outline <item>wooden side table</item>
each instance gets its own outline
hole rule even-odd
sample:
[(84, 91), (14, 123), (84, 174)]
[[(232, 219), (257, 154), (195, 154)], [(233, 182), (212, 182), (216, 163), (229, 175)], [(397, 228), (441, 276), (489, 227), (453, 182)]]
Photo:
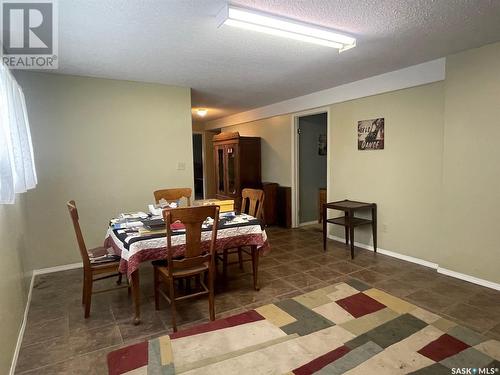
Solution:
[[(350, 239), (351, 254), (351, 258), (354, 259), (354, 228), (357, 226), (371, 224), (372, 226), (373, 242), (374, 250), (376, 253), (377, 245), (377, 207), (375, 203), (369, 203), (347, 200), (332, 202), (323, 204), (323, 245), (324, 251), (326, 251), (327, 235), (327, 223), (340, 225), (345, 227), (345, 237), (346, 245), (349, 245), (349, 241)], [(356, 211), (366, 209), (371, 209), (371, 220), (357, 217), (354, 216), (355, 212)], [(331, 219), (327, 219), (327, 209), (333, 209), (341, 211), (344, 211), (344, 216)]]

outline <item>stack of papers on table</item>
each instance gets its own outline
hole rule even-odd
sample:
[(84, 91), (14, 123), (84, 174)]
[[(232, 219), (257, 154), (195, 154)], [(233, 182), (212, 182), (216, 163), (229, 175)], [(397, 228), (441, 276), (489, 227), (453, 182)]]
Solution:
[(253, 218), (252, 216), (246, 214), (242, 214), (236, 216), (231, 219), (224, 222), (224, 225), (230, 225), (246, 223), (250, 220), (254, 219)]
[(142, 222), (144, 226), (145, 227), (150, 230), (163, 229), (165, 229), (165, 224), (163, 219), (161, 218), (151, 218), (153, 219), (143, 220)]
[(161, 216), (162, 214), (162, 209), (161, 207), (157, 207), (153, 204), (149, 204), (148, 208), (150, 212), (153, 216)]
[(147, 214), (143, 212), (132, 212), (128, 213), (121, 213), (118, 219), (126, 220), (145, 219), (148, 217), (148, 214)]
[(138, 232), (140, 236), (141, 235), (149, 235), (158, 234), (162, 234), (166, 233), (166, 229), (165, 228), (161, 229), (156, 229), (140, 228)]
[(114, 229), (121, 229), (136, 228), (143, 227), (143, 223), (140, 221), (128, 221), (124, 222), (118, 222), (112, 223), (113, 230)]
[(150, 216), (143, 212), (132, 212), (128, 213), (119, 214), (118, 218), (112, 219), (110, 222), (113, 229), (123, 229), (138, 228), (143, 226), (142, 220), (146, 219)]

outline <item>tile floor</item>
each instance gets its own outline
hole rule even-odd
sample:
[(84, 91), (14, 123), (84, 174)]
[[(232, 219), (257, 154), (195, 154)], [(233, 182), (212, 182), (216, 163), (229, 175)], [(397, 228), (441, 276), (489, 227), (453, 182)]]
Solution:
[[(355, 260), (351, 260), (345, 246), (337, 242), (329, 241), (327, 253), (322, 252), (321, 233), (319, 226), (290, 230), (271, 228), (267, 230), (272, 249), (268, 256), (261, 258), (260, 273), (261, 291), (252, 291), (251, 265), (246, 263), (244, 273), (233, 265), (227, 284), (217, 283), (216, 306), (217, 317), (232, 315), (268, 303), (291, 297), (348, 278), (354, 278), (406, 300), (493, 338), (500, 339), (500, 292), (448, 277), (424, 267), (357, 248)], [(166, 302), (162, 302), (160, 311), (154, 310), (151, 266), (147, 264), (141, 269), (142, 324), (138, 326), (131, 325), (132, 303), (124, 289), (108, 293), (94, 295), (90, 319), (84, 320), (81, 302), (82, 270), (67, 271), (39, 276), (35, 281), (26, 329), (16, 369), (16, 374), (107, 374), (106, 355), (112, 350), (170, 332), (170, 311)], [(185, 301), (178, 309), (179, 324), (186, 326), (208, 321), (208, 301), (203, 298), (198, 300)], [(102, 287), (108, 287), (114, 280), (100, 283)]]

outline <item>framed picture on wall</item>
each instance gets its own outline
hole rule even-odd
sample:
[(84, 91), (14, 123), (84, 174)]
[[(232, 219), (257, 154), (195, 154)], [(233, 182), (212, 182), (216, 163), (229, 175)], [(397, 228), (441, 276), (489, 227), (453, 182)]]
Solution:
[(327, 154), (327, 138), (326, 134), (320, 134), (318, 138), (318, 155), (323, 156)]
[(378, 118), (374, 119), (358, 121), (358, 150), (380, 150), (384, 149), (384, 118)]

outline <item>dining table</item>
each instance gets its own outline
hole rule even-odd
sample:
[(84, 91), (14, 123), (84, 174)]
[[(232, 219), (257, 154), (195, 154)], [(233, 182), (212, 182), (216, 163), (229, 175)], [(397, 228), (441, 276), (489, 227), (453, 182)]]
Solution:
[[(146, 224), (151, 219), (150, 215), (121, 214), (117, 219), (111, 219), (104, 241), (104, 246), (111, 249), (115, 255), (120, 255), (119, 272), (127, 276), (131, 286), (134, 305), (134, 314), (133, 321), (135, 325), (140, 324), (140, 287), (139, 268), (142, 263), (157, 260), (167, 260), (166, 230), (149, 230)], [(259, 290), (258, 275), (258, 264), (259, 256), (265, 255), (270, 251), (270, 247), (265, 230), (262, 228), (260, 220), (245, 214), (227, 215), (221, 214), (218, 227), (215, 252), (220, 254), (223, 250), (241, 247), (250, 247), (253, 259), (253, 286), (255, 290)], [(171, 242), (172, 257), (180, 257), (184, 256), (186, 241), (185, 230), (173, 230)], [(209, 250), (212, 226), (208, 223), (202, 226), (201, 243), (202, 250)], [(129, 219), (122, 219), (128, 215)], [(162, 220), (160, 217), (155, 220)]]

